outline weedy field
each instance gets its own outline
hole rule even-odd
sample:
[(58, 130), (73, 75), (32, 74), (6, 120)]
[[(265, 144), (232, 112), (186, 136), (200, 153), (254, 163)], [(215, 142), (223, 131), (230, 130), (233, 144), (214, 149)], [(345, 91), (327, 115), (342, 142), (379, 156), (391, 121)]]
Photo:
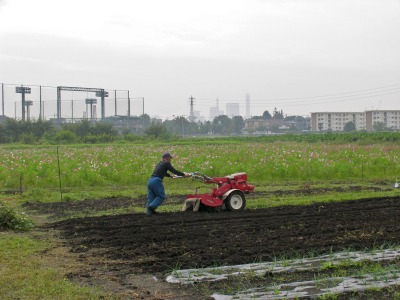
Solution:
[(21, 148), (9, 147), (0, 147), (0, 170), (0, 189), (5, 190), (19, 190), (21, 183), (24, 190), (44, 189), (56, 189), (60, 187), (68, 189), (73, 188), (128, 186), (145, 184), (154, 165), (165, 150), (175, 154), (174, 167), (190, 172), (199, 171), (210, 176), (223, 176), (239, 171), (246, 171), (251, 179), (257, 183), (295, 181), (346, 180), (366, 180), (388, 178), (393, 181), (398, 176), (400, 168), (398, 164), (400, 149), (399, 145), (385, 144), (362, 145), (353, 143), (338, 144), (279, 142), (258, 142), (222, 141), (214, 140), (206, 144), (191, 142), (179, 144), (112, 145), (92, 146), (42, 146)]
[[(4, 147), (0, 149), (1, 157), (0, 173), (3, 205), (14, 209), (33, 221), (37, 226), (25, 232), (5, 231), (0, 234), (2, 250), (0, 255), (1, 269), (0, 294), (6, 299), (105, 299), (267, 299), (313, 297), (324, 299), (393, 299), (400, 298), (398, 283), (398, 256), (376, 261), (366, 254), (365, 259), (327, 260), (308, 269), (298, 268), (298, 260), (306, 260), (322, 256), (334, 257), (338, 253), (362, 253), (382, 251), (398, 251), (400, 196), (395, 184), (399, 173), (397, 163), (400, 147), (389, 143), (379, 144), (263, 141), (235, 140), (162, 144), (43, 147), (26, 148)], [(199, 171), (210, 176), (223, 176), (238, 172), (247, 172), (250, 183), (256, 186), (255, 193), (247, 195), (247, 209), (241, 212), (197, 213), (179, 211), (186, 194), (198, 189), (207, 193), (211, 186), (184, 179), (178, 180), (164, 179), (168, 196), (157, 217), (146, 217), (144, 213), (146, 182), (154, 165), (165, 150), (174, 153), (173, 166), (186, 172)], [(230, 265), (238, 269), (221, 279), (196, 281), (189, 284), (167, 282), (167, 277), (181, 278), (189, 268), (193, 278), (205, 273), (223, 274)], [(330, 289), (344, 283), (357, 277), (364, 285), (360, 290), (351, 285), (345, 290)], [(289, 267), (276, 273), (274, 267), (256, 273), (253, 268), (270, 262)], [(295, 283), (312, 285), (306, 293), (294, 293)], [(253, 267), (244, 270), (249, 263)]]

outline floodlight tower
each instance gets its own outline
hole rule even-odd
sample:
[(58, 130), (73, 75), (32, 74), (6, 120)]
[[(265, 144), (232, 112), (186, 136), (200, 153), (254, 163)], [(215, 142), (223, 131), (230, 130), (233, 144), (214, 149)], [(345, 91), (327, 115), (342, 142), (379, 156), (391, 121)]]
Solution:
[(90, 107), (90, 117), (92, 121), (93, 119), (93, 104), (96, 104), (97, 103), (97, 99), (95, 98), (86, 98), (85, 103), (86, 101), (86, 111), (88, 111), (87, 106), (89, 103)]
[(16, 93), (20, 93), (22, 96), (22, 121), (25, 121), (25, 94), (29, 94), (31, 93), (31, 89), (30, 87), (18, 86), (16, 88)]
[(30, 106), (34, 105), (33, 104), (33, 101), (29, 100), (28, 100), (24, 102), (26, 103), (25, 104), (27, 113), (27, 121), (31, 120), (30, 119)]
[(103, 89), (99, 90), (101, 91), (96, 91), (95, 93), (96, 97), (100, 97), (101, 99), (101, 119), (103, 120), (105, 117), (105, 100), (104, 98), (109, 96), (107, 91), (106, 91)]

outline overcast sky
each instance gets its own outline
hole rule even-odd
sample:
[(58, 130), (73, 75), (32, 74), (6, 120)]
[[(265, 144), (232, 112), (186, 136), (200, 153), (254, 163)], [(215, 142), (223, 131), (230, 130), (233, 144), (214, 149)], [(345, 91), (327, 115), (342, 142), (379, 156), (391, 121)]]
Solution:
[[(167, 0), (116, 0), (112, 1), (88, 0), (53, 1), (47, 0), (0, 0), (0, 82), (7, 84), (92, 87), (114, 90), (129, 90), (132, 98), (145, 97), (145, 113), (166, 118), (189, 114), (189, 97), (194, 96), (194, 110), (208, 118), (210, 107), (216, 105), (218, 98), (220, 110), (225, 110), (226, 103), (240, 103), (240, 114), (245, 116), (246, 93), (250, 96), (251, 115), (260, 115), (266, 110), (273, 111), (275, 107), (289, 115), (306, 115), (319, 111), (361, 111), (372, 109), (400, 109), (400, 0)], [(14, 104), (8, 102), (6, 98), (6, 114), (14, 114)]]

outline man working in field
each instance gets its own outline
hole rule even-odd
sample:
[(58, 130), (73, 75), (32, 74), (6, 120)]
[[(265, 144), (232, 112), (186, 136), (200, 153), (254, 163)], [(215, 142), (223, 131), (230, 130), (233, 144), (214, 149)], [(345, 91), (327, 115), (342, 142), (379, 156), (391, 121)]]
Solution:
[(190, 174), (181, 172), (173, 168), (171, 164), (171, 159), (173, 158), (169, 152), (163, 153), (162, 159), (155, 167), (151, 176), (147, 184), (148, 189), (146, 209), (147, 211), (147, 215), (157, 214), (156, 209), (162, 204), (166, 197), (163, 182), (163, 177), (173, 177), (167, 172), (169, 171), (178, 176), (190, 177)]

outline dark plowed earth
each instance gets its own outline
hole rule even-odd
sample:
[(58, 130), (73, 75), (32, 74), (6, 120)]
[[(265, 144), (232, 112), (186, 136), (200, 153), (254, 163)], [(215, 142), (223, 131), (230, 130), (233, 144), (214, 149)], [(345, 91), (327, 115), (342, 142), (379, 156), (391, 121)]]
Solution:
[[(24, 204), (25, 208), (38, 211), (43, 214), (50, 214), (56, 218), (60, 218), (78, 213), (91, 213), (99, 211), (104, 211), (129, 207), (133, 205), (144, 205), (146, 202), (146, 195), (136, 198), (117, 198), (117, 197), (102, 199), (90, 199), (78, 201), (69, 201), (50, 203), (46, 203), (28, 202)], [(246, 195), (246, 199), (250, 200), (262, 197), (267, 197), (271, 195), (277, 196), (282, 195), (319, 195), (331, 192), (355, 192), (363, 190), (379, 191), (386, 190), (378, 187), (349, 186), (345, 188), (340, 187), (332, 188), (310, 188), (294, 190), (279, 190), (271, 192), (256, 192)], [(164, 204), (181, 204), (185, 199), (187, 195), (174, 195), (166, 200)]]
[(324, 253), (346, 249), (361, 249), (379, 247), (386, 243), (397, 244), (400, 240), (400, 198), (377, 198), (354, 201), (306, 206), (286, 206), (267, 209), (247, 210), (239, 212), (201, 213), (188, 212), (170, 213), (162, 213), (156, 216), (148, 217), (144, 214), (131, 214), (73, 219), (47, 225), (60, 230), (74, 252), (79, 252), (82, 260), (94, 262), (93, 269), (109, 272), (114, 270), (122, 277), (128, 274), (147, 273), (164, 273), (175, 268), (190, 268), (208, 266), (240, 264), (271, 260), (282, 255), (309, 255), (313, 253)]

